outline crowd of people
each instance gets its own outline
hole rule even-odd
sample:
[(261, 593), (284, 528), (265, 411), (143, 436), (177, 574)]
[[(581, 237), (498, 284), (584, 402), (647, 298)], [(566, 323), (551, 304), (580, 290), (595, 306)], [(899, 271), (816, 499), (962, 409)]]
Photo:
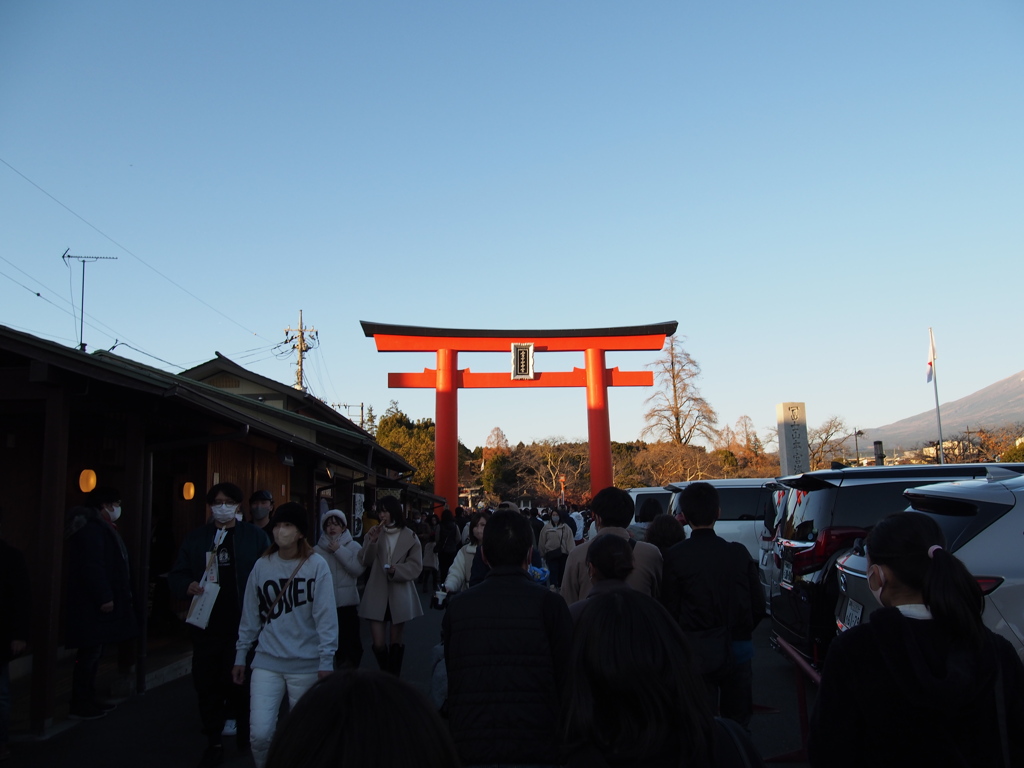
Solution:
[[(627, 491), (609, 487), (596, 494), (586, 510), (528, 509), (505, 501), (495, 510), (409, 511), (396, 497), (381, 495), (361, 543), (352, 538), (344, 511), (310, 510), (290, 501), (275, 509), (266, 490), (250, 495), (248, 521), (241, 511), (245, 494), (226, 481), (209, 489), (209, 521), (186, 536), (168, 580), (172, 594), (191, 603), (186, 619), (193, 644), (192, 674), (199, 719), (208, 744), (199, 765), (220, 765), (227, 736), (261, 768), (268, 766), (750, 766), (762, 764), (748, 731), (753, 709), (753, 631), (766, 614), (756, 566), (743, 546), (715, 534), (719, 510), (717, 491), (708, 483), (691, 483), (680, 493), (678, 518), (653, 505), (636, 509)], [(900, 512), (875, 526), (868, 539), (869, 583), (883, 609), (834, 641), (824, 668), (809, 744), (811, 765), (1024, 766), (1024, 668), (1011, 645), (981, 624), (984, 598), (975, 580), (946, 548), (941, 529), (926, 515)], [(95, 573), (95, 583), (78, 580), (67, 634), (78, 647), (71, 712), (85, 719), (105, 714), (94, 692), (95, 667), (104, 645), (125, 640), (136, 630), (126, 552), (116, 529), (121, 503), (114, 489), (102, 489), (69, 516), (70, 559), (77, 570)], [(429, 603), (441, 611), (441, 701), (431, 702), (400, 680), (405, 652), (404, 625), (424, 614), (420, 587), (433, 593)], [(366, 620), (379, 672), (361, 670), (360, 620)], [(12, 635), (6, 652), (25, 647)]]

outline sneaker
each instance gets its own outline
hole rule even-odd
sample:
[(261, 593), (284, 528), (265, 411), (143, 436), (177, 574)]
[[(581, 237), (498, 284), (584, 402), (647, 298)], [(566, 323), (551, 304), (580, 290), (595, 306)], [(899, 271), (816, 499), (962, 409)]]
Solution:
[(237, 723), (236, 719), (226, 719), (224, 726), (221, 733), (224, 736), (237, 736)]
[(95, 720), (103, 717), (109, 712), (95, 703), (85, 705), (77, 706), (72, 706), (69, 712), (69, 718), (79, 720)]
[(102, 711), (108, 712), (114, 710), (117, 706), (117, 704), (106, 701), (98, 701), (97, 705)]
[(222, 744), (218, 744), (208, 746), (198, 764), (199, 768), (213, 768), (222, 764), (224, 760), (224, 749)]

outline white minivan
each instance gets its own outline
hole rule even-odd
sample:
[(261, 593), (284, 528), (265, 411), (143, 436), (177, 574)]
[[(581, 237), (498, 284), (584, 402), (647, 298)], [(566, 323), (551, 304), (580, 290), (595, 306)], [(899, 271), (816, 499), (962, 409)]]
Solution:
[[(742, 543), (757, 563), (761, 561), (763, 548), (762, 541), (767, 522), (771, 520), (771, 526), (768, 530), (768, 539), (773, 534), (777, 508), (775, 493), (787, 490), (776, 484), (774, 478), (742, 478), (738, 479), (713, 479), (701, 481), (713, 485), (719, 493), (721, 514), (714, 531), (724, 539)], [(685, 481), (667, 485), (663, 487), (637, 488), (628, 490), (638, 511), (647, 498), (654, 497), (667, 513), (679, 515), (679, 493), (691, 482)]]

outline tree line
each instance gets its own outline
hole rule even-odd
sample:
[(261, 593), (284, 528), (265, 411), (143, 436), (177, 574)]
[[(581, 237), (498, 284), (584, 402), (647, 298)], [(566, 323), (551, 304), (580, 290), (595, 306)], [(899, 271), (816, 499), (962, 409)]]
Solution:
[[(741, 416), (734, 425), (720, 426), (717, 413), (699, 391), (700, 366), (684, 348), (682, 339), (670, 335), (660, 357), (650, 364), (655, 373), (655, 390), (645, 402), (644, 429), (636, 442), (612, 442), (613, 482), (619, 488), (663, 486), (675, 482), (717, 478), (774, 477), (781, 474), (775, 425), (758, 430), (749, 416)], [(510, 445), (501, 428), (496, 425), (483, 445), (471, 449), (459, 442), (460, 487), (476, 490), (474, 498), (490, 502), (526, 498), (546, 507), (564, 498), (567, 503), (587, 503), (589, 495), (589, 454), (587, 442), (553, 436), (532, 442)], [(432, 418), (410, 419), (393, 400), (379, 420), (369, 408), (366, 426), (381, 446), (402, 456), (417, 469), (411, 481), (425, 489), (433, 491), (435, 426)], [(1024, 461), (1024, 447), (1014, 443), (1024, 432), (1024, 424), (1019, 424), (953, 436), (953, 456), (946, 440), (946, 461)], [(863, 457), (870, 455), (870, 445), (857, 443), (864, 433), (848, 426), (843, 418), (831, 415), (821, 425), (808, 429), (810, 469), (827, 468), (835, 462), (853, 464), (856, 451)], [(924, 450), (918, 460), (929, 461)]]

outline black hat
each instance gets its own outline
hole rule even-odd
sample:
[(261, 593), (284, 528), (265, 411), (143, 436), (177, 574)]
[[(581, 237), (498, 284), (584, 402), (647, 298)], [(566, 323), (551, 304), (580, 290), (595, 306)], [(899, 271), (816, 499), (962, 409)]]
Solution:
[(249, 499), (250, 504), (257, 501), (268, 501), (273, 502), (273, 496), (268, 490), (258, 490), (253, 493)]
[(271, 531), (278, 523), (289, 523), (294, 525), (305, 538), (307, 534), (308, 514), (302, 505), (294, 502), (287, 502), (276, 509), (271, 521)]

